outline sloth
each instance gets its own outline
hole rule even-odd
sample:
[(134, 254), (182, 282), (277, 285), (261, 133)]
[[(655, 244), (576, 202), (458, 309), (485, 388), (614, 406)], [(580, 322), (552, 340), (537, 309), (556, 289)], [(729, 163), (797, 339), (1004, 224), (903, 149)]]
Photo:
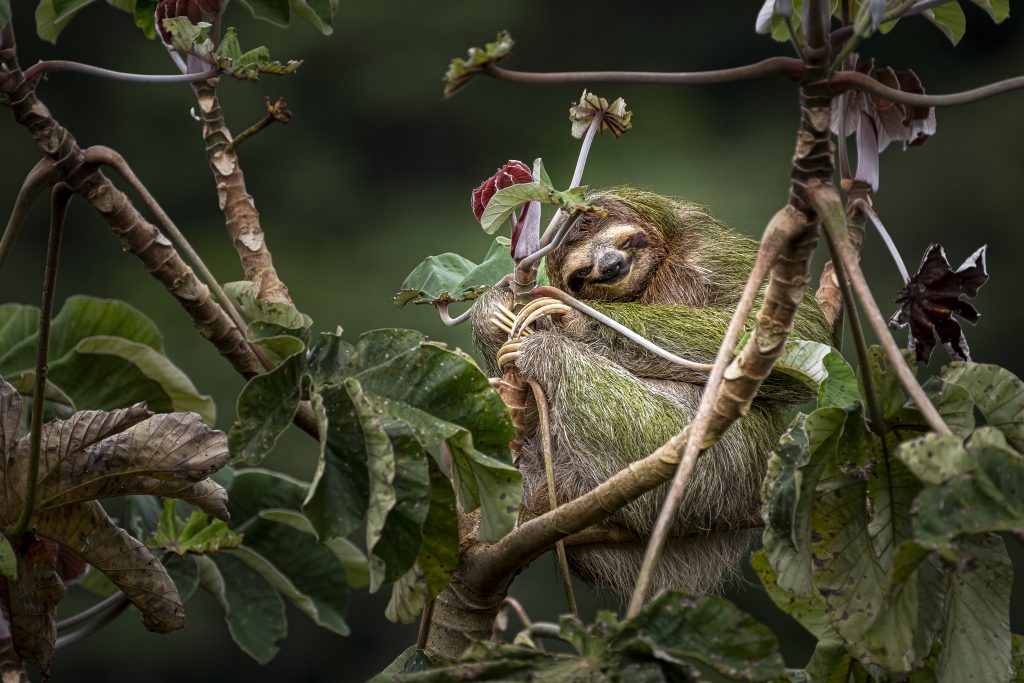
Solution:
[[(696, 362), (713, 363), (757, 254), (758, 244), (728, 228), (703, 207), (626, 186), (591, 193), (587, 200), (606, 209), (607, 216), (579, 218), (547, 260), (550, 283), (672, 352)], [(560, 505), (585, 493), (662, 445), (693, 418), (700, 402), (706, 375), (664, 360), (581, 312), (575, 310), (552, 317), (520, 343), (514, 369), (543, 388), (549, 404), (556, 498)], [(763, 384), (749, 411), (698, 459), (676, 515), (664, 553), (652, 581), (652, 595), (663, 588), (695, 593), (715, 592), (745, 555), (752, 536), (750, 521), (760, 513), (759, 493), (768, 457), (785, 428), (791, 407), (812, 397), (798, 381), (773, 373)], [(635, 584), (645, 547), (667, 490), (663, 485), (629, 504), (604, 521), (637, 542), (566, 548), (573, 572), (589, 583), (629, 596)], [(525, 510), (536, 516), (550, 509), (535, 408), (526, 414), (517, 464), (523, 476)], [(507, 284), (485, 291), (472, 312), (474, 342), (490, 375), (501, 374), (494, 356), (509, 338), (492, 320), (499, 305), (512, 307), (514, 297)], [(813, 296), (805, 296), (796, 316), (792, 337), (829, 343), (831, 331)]]

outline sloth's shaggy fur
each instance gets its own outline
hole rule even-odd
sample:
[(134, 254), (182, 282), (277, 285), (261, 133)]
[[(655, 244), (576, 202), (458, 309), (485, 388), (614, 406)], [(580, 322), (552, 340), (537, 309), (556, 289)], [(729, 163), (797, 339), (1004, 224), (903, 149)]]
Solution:
[[(730, 230), (702, 207), (624, 186), (591, 194), (588, 199), (609, 211), (605, 218), (579, 221), (547, 261), (552, 283), (671, 351), (695, 361), (713, 362), (757, 252), (757, 243)], [(573, 312), (530, 336), (521, 344), (517, 370), (543, 386), (550, 404), (557, 500), (563, 503), (585, 493), (635, 461), (654, 451), (691, 420), (700, 402), (705, 377), (661, 359), (586, 316)], [(772, 374), (746, 416), (698, 460), (682, 500), (666, 550), (653, 582), (655, 590), (669, 588), (698, 593), (714, 591), (745, 554), (752, 533), (739, 528), (759, 510), (759, 491), (767, 457), (783, 431), (790, 406), (810, 398), (806, 389), (794, 380)], [(645, 547), (640, 543), (569, 548), (570, 563), (584, 579), (627, 596), (633, 589)], [(530, 415), (518, 463), (524, 479), (524, 506), (536, 515), (548, 510), (547, 488), (535, 417)], [(475, 342), (488, 370), (496, 375), (495, 354), (507, 338), (489, 319), (498, 300), (511, 307), (512, 295), (508, 287), (494, 287), (477, 302), (472, 318)], [(666, 493), (661, 487), (626, 506), (605, 522), (647, 539)], [(812, 295), (799, 308), (792, 336), (828, 343), (831, 332)], [(612, 253), (623, 265), (611, 279), (597, 266)]]

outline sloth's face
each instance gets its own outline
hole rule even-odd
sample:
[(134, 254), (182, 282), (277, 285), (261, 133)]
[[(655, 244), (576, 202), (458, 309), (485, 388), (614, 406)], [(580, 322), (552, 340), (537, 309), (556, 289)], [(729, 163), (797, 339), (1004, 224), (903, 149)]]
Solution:
[(557, 250), (563, 252), (556, 261), (558, 273), (552, 273), (553, 279), (571, 294), (582, 299), (610, 301), (629, 301), (637, 299), (644, 291), (660, 259), (657, 247), (653, 245), (643, 229), (629, 223), (614, 223), (598, 227), (595, 231), (580, 234)]

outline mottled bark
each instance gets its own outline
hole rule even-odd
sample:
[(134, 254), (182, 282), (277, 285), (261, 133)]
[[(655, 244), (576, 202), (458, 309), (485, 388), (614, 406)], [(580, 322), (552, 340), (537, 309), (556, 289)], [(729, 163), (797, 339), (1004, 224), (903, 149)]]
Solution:
[(202, 336), (212, 342), (221, 354), (244, 376), (251, 377), (260, 371), (259, 363), (242, 335), (211, 296), (209, 291), (177, 253), (168, 239), (141, 215), (128, 198), (97, 168), (83, 163), (83, 151), (72, 134), (57, 122), (26, 79), (18, 63), (13, 32), (9, 26), (3, 32), (0, 54), (0, 92), (7, 96), (15, 120), (27, 129), (55, 169), (54, 180), (62, 180), (100, 214), (112, 233), (119, 238), (124, 249), (139, 258), (150, 274), (164, 286), (185, 310)]
[(246, 279), (258, 285), (258, 299), (271, 302), (291, 303), (287, 287), (279, 278), (273, 264), (253, 198), (247, 191), (237, 152), (231, 147), (232, 135), (226, 124), (216, 91), (217, 78), (193, 85), (197, 99), (207, 157), (215, 179), (219, 205), (225, 217), (227, 230), (241, 262)]

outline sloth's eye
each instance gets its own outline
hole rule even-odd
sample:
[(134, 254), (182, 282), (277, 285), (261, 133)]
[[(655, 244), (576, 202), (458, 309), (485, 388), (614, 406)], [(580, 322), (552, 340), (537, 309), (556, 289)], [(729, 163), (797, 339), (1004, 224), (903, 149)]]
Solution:
[(634, 245), (634, 241), (633, 236), (630, 236), (625, 239), (619, 244), (619, 249), (627, 249)]

